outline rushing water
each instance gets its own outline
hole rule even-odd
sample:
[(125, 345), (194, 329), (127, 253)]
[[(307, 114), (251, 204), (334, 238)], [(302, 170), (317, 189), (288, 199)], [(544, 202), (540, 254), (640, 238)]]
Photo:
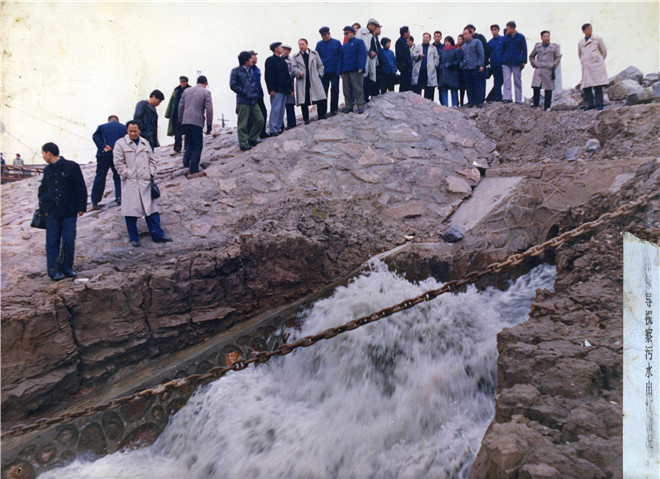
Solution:
[[(404, 312), (262, 365), (229, 375), (199, 390), (171, 420), (157, 442), (149, 448), (107, 456), (92, 463), (78, 463), (41, 475), (45, 478), (287, 478), (466, 477), (483, 435), (494, 414), (497, 357), (496, 336), (501, 329), (525, 320), (537, 288), (553, 289), (555, 268), (541, 265), (514, 282), (506, 292), (490, 289), (478, 293), (472, 286), (465, 293), (443, 296)], [(301, 330), (291, 331), (291, 338), (311, 334), (390, 305), (440, 285), (432, 279), (416, 285), (391, 272), (381, 263), (374, 265), (372, 271), (337, 289), (332, 297), (317, 302), (305, 313)]]

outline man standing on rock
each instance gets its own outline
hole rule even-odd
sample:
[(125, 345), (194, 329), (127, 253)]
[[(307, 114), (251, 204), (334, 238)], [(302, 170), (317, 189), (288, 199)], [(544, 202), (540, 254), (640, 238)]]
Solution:
[[(264, 119), (257, 103), (258, 91), (256, 86), (253, 72), (250, 68), (252, 60), (252, 56), (250, 52), (244, 51), (238, 55), (239, 66), (231, 70), (230, 78), (230, 89), (236, 93), (236, 99), (237, 103), (236, 110), (238, 116), (237, 129), (237, 135), (240, 149), (244, 151), (250, 149), (259, 142), (258, 138), (264, 123)], [(249, 119), (253, 123), (249, 133), (247, 127)], [(271, 121), (274, 114), (271, 109)]]
[[(436, 30), (433, 34), (433, 45), (436, 49), (438, 53), (438, 58), (441, 59), (442, 57), (442, 52), (444, 48), (444, 44), (442, 40), (443, 36), (442, 31)], [(436, 69), (436, 77), (439, 81), (440, 77), (440, 72), (441, 66), (440, 63)], [(439, 95), (440, 97), (439, 84), (438, 86)]]
[(554, 89), (555, 69), (558, 67), (562, 57), (559, 45), (550, 42), (550, 32), (545, 30), (540, 33), (542, 41), (536, 44), (529, 56), (530, 63), (534, 70), (532, 86), (534, 92), (533, 97), (533, 107), (538, 107), (540, 102), (540, 92), (543, 87), (544, 91), (544, 110), (548, 110), (551, 106), (552, 97), (552, 93)]
[(463, 32), (464, 43), (461, 50), (462, 54), (461, 67), (468, 98), (468, 107), (476, 106), (481, 109), (484, 100), (478, 75), (484, 71), (484, 53), (482, 43), (478, 40), (472, 38), (472, 32), (469, 28), (465, 28)]
[(513, 74), (513, 79), (515, 91), (515, 99), (516, 103), (523, 103), (522, 90), (521, 73), (524, 68), (527, 61), (527, 46), (525, 37), (516, 31), (516, 22), (510, 21), (506, 24), (507, 32), (503, 40), (502, 54), (503, 84), (504, 89), (503, 96), (503, 103), (509, 103), (513, 101), (511, 86), (511, 77)]
[(127, 135), (117, 141), (113, 152), (115, 165), (122, 181), (122, 189), (124, 196), (121, 208), (121, 213), (124, 217), (130, 242), (134, 247), (140, 247), (137, 219), (144, 216), (153, 242), (160, 243), (172, 242), (171, 238), (167, 237), (161, 226), (157, 199), (152, 197), (152, 182), (157, 172), (157, 166), (153, 151), (149, 147), (145, 139), (141, 138), (139, 125), (135, 120), (127, 121)]
[(59, 155), (59, 147), (51, 142), (42, 145), (42, 157), (48, 164), (44, 169), (42, 181), (38, 191), (39, 207), (42, 213), (46, 215), (46, 244), (47, 274), (53, 281), (58, 281), (68, 277), (74, 278), (77, 274), (72, 270), (74, 259), (77, 216), (81, 216), (86, 211), (87, 191), (84, 179), (79, 165), (75, 162), (67, 160)]
[(376, 96), (380, 93), (377, 87), (382, 73), (379, 75), (380, 68), (379, 67), (382, 63), (382, 47), (378, 38), (381, 32), (381, 26), (376, 19), (370, 18), (367, 23), (366, 27), (360, 29), (356, 34), (357, 38), (361, 39), (364, 43), (367, 51), (367, 58), (363, 83), (363, 92), (366, 104), (370, 101), (370, 96)]
[[(324, 76), (321, 78), (326, 97), (330, 99), (330, 111), (328, 116), (335, 116), (338, 110), (340, 67), (339, 61), (341, 52), (342, 44), (339, 40), (331, 38), (329, 27), (325, 26), (319, 30), (322, 40), (316, 44), (316, 50), (320, 57), (324, 67)], [(319, 111), (319, 115), (327, 113)], [(328, 91), (332, 93), (328, 97)]]
[(476, 28), (473, 24), (469, 24), (464, 28), (468, 28), (471, 32), (473, 39), (481, 42), (483, 47), (484, 55), (484, 62), (483, 64), (484, 70), (479, 71), (477, 80), (478, 80), (479, 97), (485, 100), (486, 96), (486, 69), (488, 66), (490, 60), (489, 55), (489, 51), (488, 42), (484, 35), (476, 32)]
[(200, 172), (199, 167), (203, 145), (203, 129), (206, 115), (206, 135), (210, 134), (212, 128), (213, 112), (212, 97), (210, 91), (207, 89), (208, 83), (206, 76), (202, 75), (198, 77), (196, 86), (185, 91), (181, 98), (178, 111), (178, 117), (186, 136), (186, 143), (183, 161), (184, 167), (189, 167), (189, 171), (190, 175), (194, 175)]
[(117, 115), (110, 115), (106, 124), (99, 125), (92, 138), (97, 148), (96, 159), (97, 157), (97, 166), (91, 194), (92, 210), (99, 210), (105, 187), (108, 169), (112, 170), (114, 185), (116, 205), (121, 205), (121, 184), (119, 175), (114, 165), (112, 151), (116, 141), (121, 138), (126, 134), (126, 127), (118, 119)]
[(174, 90), (169, 101), (164, 117), (169, 120), (167, 136), (174, 136), (175, 141), (174, 142), (172, 155), (181, 152), (182, 148), (183, 129), (178, 119), (178, 113), (179, 103), (184, 90), (190, 87), (188, 77), (184, 76), (180, 76), (180, 84)]
[(342, 47), (340, 59), (341, 65), (343, 89), (345, 100), (345, 104), (344, 113), (352, 113), (354, 104), (357, 104), (359, 114), (364, 113), (363, 74), (367, 59), (367, 51), (364, 42), (355, 37), (355, 29), (351, 26), (346, 26), (343, 30), (346, 41)]
[(587, 109), (596, 108), (603, 111), (604, 105), (603, 89), (609, 82), (604, 62), (607, 55), (607, 51), (602, 38), (592, 34), (593, 29), (591, 24), (587, 23), (582, 26), (582, 30), (585, 36), (579, 43), (578, 48), (578, 54), (581, 62), (582, 72), (581, 88), (584, 92), (588, 106)]
[[(255, 51), (250, 51), (251, 55), (251, 64), (250, 68), (252, 71), (255, 79), (255, 83), (257, 88), (258, 94), (257, 104), (261, 111), (262, 115), (264, 119), (264, 125), (260, 134), (260, 138), (265, 138), (268, 136), (266, 132), (265, 124), (267, 119), (267, 110), (263, 98), (264, 94), (261, 82), (261, 76), (262, 76), (260, 68), (257, 65), (258, 59), (258, 55)], [(251, 124), (248, 124), (248, 130), (251, 126)]]
[(500, 29), (499, 25), (493, 23), (490, 27), (492, 39), (488, 41), (488, 45), (490, 56), (490, 70), (492, 74), (494, 83), (491, 90), (486, 98), (487, 101), (492, 102), (502, 102), (503, 71), (502, 68), (502, 59), (503, 37), (499, 35)]
[(400, 37), (395, 44), (395, 55), (397, 64), (397, 68), (400, 72), (400, 79), (399, 92), (410, 91), (411, 87), (412, 69), (412, 60), (408, 40), (410, 33), (408, 26), (402, 26), (400, 29)]
[[(283, 53), (282, 57), (287, 64), (290, 77), (290, 83), (289, 87), (292, 91), (291, 95), (287, 95), (285, 106), (287, 122), (287, 126), (282, 128), (287, 130), (297, 126), (295, 108), (295, 93), (293, 90), (293, 81), (294, 71), (293, 60), (291, 56), (292, 48), (288, 45), (282, 44)], [(327, 103), (326, 101), (325, 107), (327, 107)]]
[(142, 137), (148, 141), (152, 150), (160, 146), (158, 139), (158, 115), (156, 108), (164, 99), (164, 94), (158, 89), (152, 91), (148, 100), (143, 100), (137, 103), (135, 110), (133, 119), (140, 124), (141, 132)]
[(265, 79), (271, 102), (271, 113), (269, 121), (269, 135), (276, 136), (282, 133), (283, 129), (283, 122), (286, 105), (287, 96), (291, 94), (290, 84), (291, 85), (289, 70), (287, 63), (282, 57), (283, 51), (281, 42), (275, 42), (270, 45), (273, 55), (268, 58), (265, 63)]
[(419, 55), (420, 60), (415, 62), (413, 66), (412, 80), (413, 90), (420, 95), (424, 89), (424, 98), (433, 101), (435, 89), (437, 85), (437, 68), (439, 64), (439, 58), (437, 48), (430, 44), (431, 38), (430, 33), (424, 33), (422, 44), (416, 47), (416, 51), (411, 56)]

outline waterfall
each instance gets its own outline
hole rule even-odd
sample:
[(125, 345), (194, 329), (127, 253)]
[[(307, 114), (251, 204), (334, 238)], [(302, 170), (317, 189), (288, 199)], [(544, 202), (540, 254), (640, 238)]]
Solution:
[[(556, 269), (543, 264), (511, 283), (507, 291), (469, 287), (465, 293), (447, 294), (377, 322), (249, 369), (229, 375), (200, 389), (174, 417), (152, 447), (107, 456), (92, 463), (79, 462), (42, 474), (43, 478), (311, 478), (466, 477), (486, 429), (494, 415), (497, 363), (496, 334), (502, 329), (525, 321), (537, 288), (552, 289)], [(332, 296), (317, 302), (302, 314), (299, 328), (283, 332), (292, 340), (337, 325), (441, 286), (433, 279), (415, 284), (392, 272), (383, 263), (374, 263), (369, 271), (336, 290)]]

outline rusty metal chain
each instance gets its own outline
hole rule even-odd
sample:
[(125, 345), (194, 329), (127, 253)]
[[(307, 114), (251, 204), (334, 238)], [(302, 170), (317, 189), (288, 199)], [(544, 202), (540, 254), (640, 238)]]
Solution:
[(266, 362), (275, 356), (286, 356), (298, 348), (311, 346), (320, 341), (330, 339), (340, 334), (350, 331), (413, 307), (418, 304), (432, 300), (445, 293), (458, 291), (462, 286), (474, 283), (484, 276), (490, 274), (497, 274), (507, 268), (519, 265), (527, 258), (537, 256), (548, 249), (558, 247), (570, 239), (577, 237), (620, 216), (626, 215), (639, 206), (646, 204), (659, 193), (653, 192), (642, 196), (638, 199), (620, 206), (617, 210), (603, 214), (599, 218), (530, 248), (524, 252), (509, 256), (505, 261), (490, 264), (482, 271), (468, 273), (463, 279), (449, 281), (437, 289), (428, 291), (416, 297), (405, 300), (395, 305), (350, 321), (342, 325), (327, 329), (314, 335), (306, 336), (290, 343), (286, 343), (271, 351), (256, 352), (250, 359), (240, 359), (227, 366), (213, 368), (203, 374), (194, 374), (187, 377), (173, 380), (155, 387), (141, 391), (132, 395), (114, 399), (103, 404), (92, 406), (76, 411), (68, 412), (54, 418), (43, 418), (29, 425), (17, 425), (2, 434), (2, 438), (23, 435), (36, 430), (44, 429), (55, 424), (67, 422), (80, 417), (93, 415), (99, 412), (116, 408), (124, 404), (145, 398), (170, 393), (176, 389), (194, 386), (218, 379), (230, 372), (246, 369), (251, 363), (260, 364)]

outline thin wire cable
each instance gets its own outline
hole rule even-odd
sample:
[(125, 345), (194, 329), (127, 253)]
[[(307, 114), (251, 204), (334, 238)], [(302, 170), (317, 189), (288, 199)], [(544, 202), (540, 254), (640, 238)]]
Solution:
[(88, 141), (90, 140), (90, 138), (82, 136), (76, 133), (67, 130), (58, 125), (38, 117), (32, 113), (26, 111), (14, 106), (8, 105), (7, 103), (3, 104), (8, 108), (16, 110), (33, 117), (35, 119), (54, 127), (64, 132), (82, 139)]

